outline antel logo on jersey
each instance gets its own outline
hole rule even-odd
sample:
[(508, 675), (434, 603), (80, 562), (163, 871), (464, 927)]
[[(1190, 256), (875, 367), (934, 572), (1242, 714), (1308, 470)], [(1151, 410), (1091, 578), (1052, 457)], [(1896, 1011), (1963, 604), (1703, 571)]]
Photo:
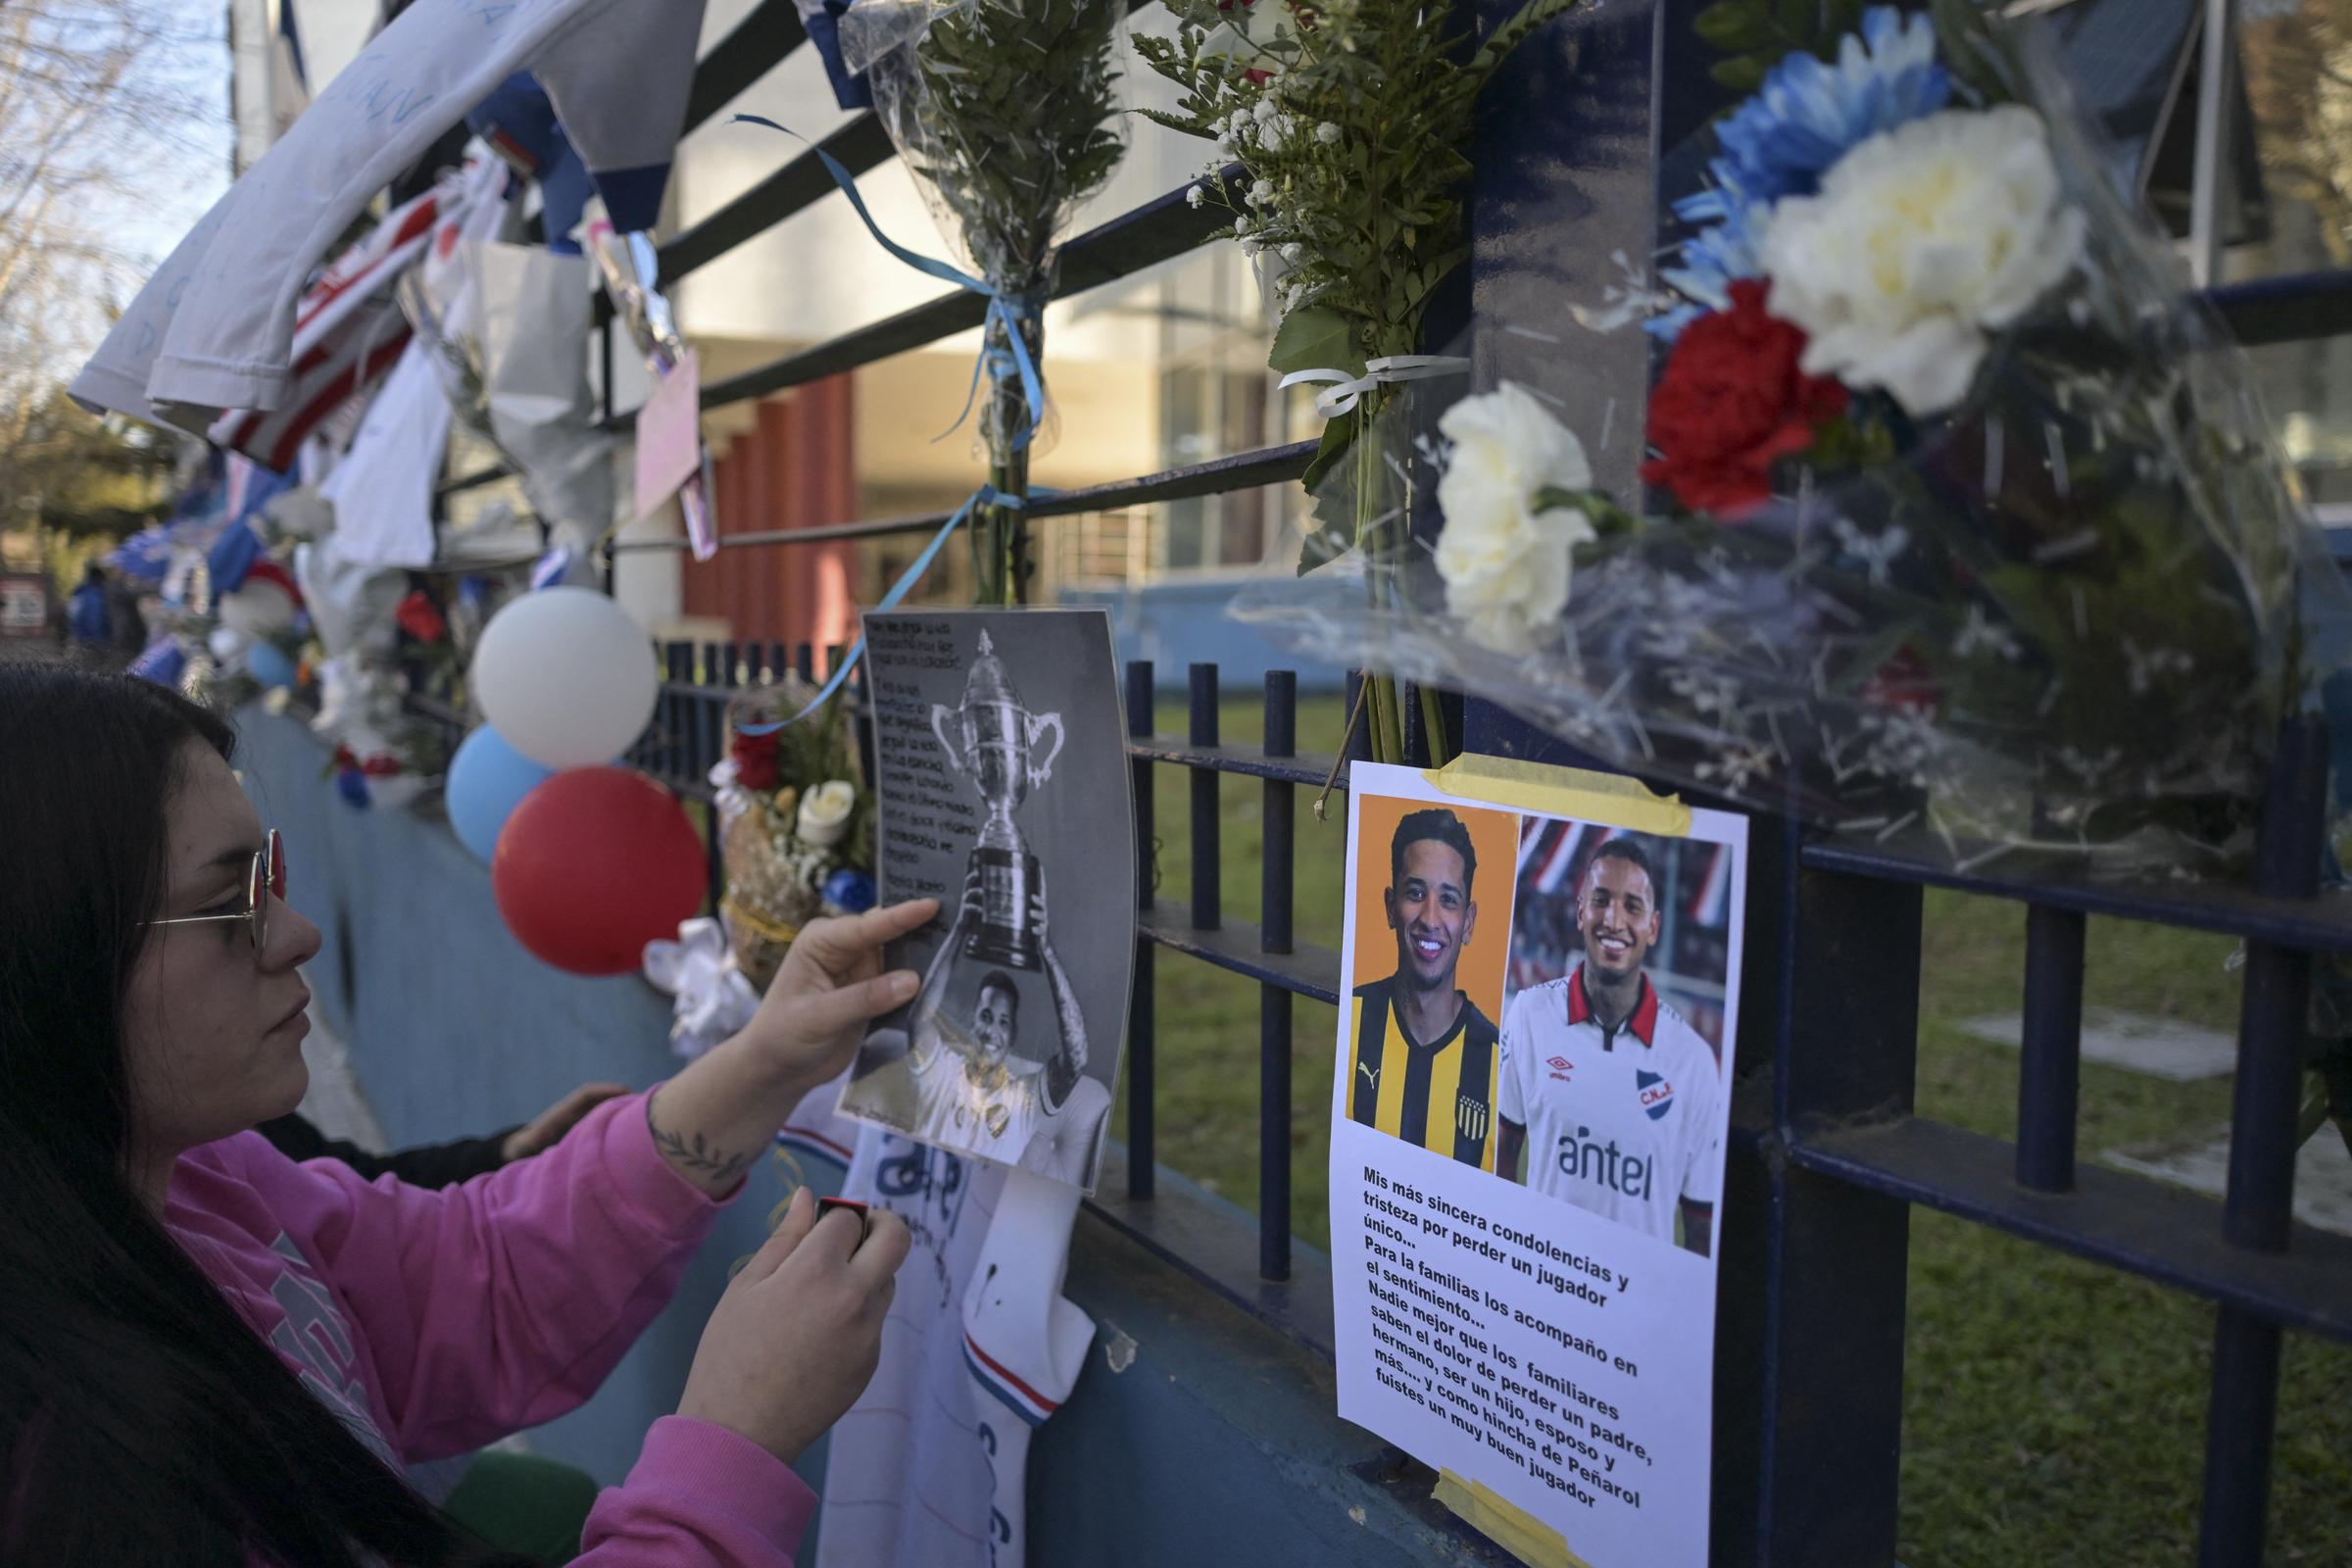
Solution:
[(1565, 1082), (1570, 1081), (1570, 1072), (1574, 1064), (1563, 1056), (1556, 1054), (1546, 1059), (1545, 1065), (1551, 1069), (1549, 1076), (1553, 1080)]
[(1671, 1107), (1674, 1091), (1672, 1086), (1663, 1075), (1638, 1069), (1636, 1073), (1638, 1096), (1640, 1102), (1649, 1118), (1654, 1121), (1663, 1119)]

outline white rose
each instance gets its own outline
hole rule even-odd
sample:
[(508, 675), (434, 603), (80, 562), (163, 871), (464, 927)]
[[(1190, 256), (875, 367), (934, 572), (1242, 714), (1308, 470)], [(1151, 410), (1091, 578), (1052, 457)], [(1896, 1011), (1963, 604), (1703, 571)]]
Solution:
[(1964, 397), (1988, 345), (1985, 334), (2018, 320), (2079, 265), (2086, 226), (2082, 212), (2065, 202), (2042, 120), (2033, 110), (2009, 104), (1986, 111), (1944, 111), (1864, 141), (1830, 170), (1817, 196), (1784, 199), (1765, 220), (1760, 247), (1773, 314), (1806, 330), (1810, 339), (1801, 367), (1809, 374), (1835, 376), (1853, 387), (1883, 387), (1914, 416), (1946, 412)]
[(1592, 486), (1592, 469), (1579, 440), (1522, 386), (1505, 380), (1494, 392), (1465, 398), (1447, 411), (1439, 427), (1454, 448), (1436, 494), (1446, 522), (1435, 552), (1435, 564), (1446, 587), (1446, 607), (1476, 641), (1510, 653), (1533, 647), (1556, 621), (1569, 597), (1573, 545), (1597, 537), (1590, 518), (1574, 507), (1532, 511), (1537, 494), (1547, 487), (1581, 491)]
[(822, 783), (803, 796), (799, 802), (796, 822), (796, 835), (803, 844), (827, 849), (838, 844), (846, 835), (857, 798), (855, 787), (846, 781), (835, 780)]

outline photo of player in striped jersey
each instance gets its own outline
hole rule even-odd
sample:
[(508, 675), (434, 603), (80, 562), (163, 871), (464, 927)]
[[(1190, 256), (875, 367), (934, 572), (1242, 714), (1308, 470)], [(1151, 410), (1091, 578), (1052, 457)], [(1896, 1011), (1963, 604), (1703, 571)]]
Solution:
[(1355, 986), (1350, 1001), (1351, 1078), (1350, 1116), (1360, 1123), (1490, 1172), (1495, 1169), (1494, 1092), (1498, 1059), (1496, 1027), (1458, 984), (1457, 966), (1477, 928), (1477, 851), (1471, 832), (1454, 809), (1434, 808), (1408, 812), (1399, 819), (1389, 844), (1389, 878), (1381, 905), (1396, 939), (1396, 972)]

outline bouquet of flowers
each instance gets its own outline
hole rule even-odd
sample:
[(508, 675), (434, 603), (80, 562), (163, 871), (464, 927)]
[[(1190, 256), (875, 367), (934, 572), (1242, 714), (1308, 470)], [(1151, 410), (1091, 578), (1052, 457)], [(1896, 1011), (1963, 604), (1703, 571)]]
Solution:
[(990, 382), (978, 423), (994, 491), (1011, 501), (982, 508), (972, 534), (981, 605), (1023, 603), (1031, 567), (1019, 510), (1028, 488), (1028, 459), (1047, 416), (1040, 372), (1044, 307), (1052, 292), (1060, 236), (1076, 207), (1105, 183), (1125, 150), (1113, 126), (1116, 45), (1123, 9), (1115, 0), (859, 0), (838, 18), (841, 46), (848, 71), (866, 76), (877, 112), (948, 238), (991, 295), (982, 364)]
[(875, 903), (873, 801), (860, 778), (843, 706), (834, 702), (806, 722), (786, 722), (807, 710), (815, 693), (795, 675), (749, 691), (729, 705), (730, 751), (710, 772), (721, 825), (721, 854), (729, 884), (719, 911), (736, 967), (756, 989), (764, 991), (803, 924), (821, 914), (859, 912)]
[[(1352, 547), (1388, 564), (1407, 551), (1411, 446), (1372, 439), (1406, 382), (1467, 369), (1467, 361), (1419, 354), (1430, 300), (1469, 256), (1460, 192), (1472, 170), (1464, 155), (1475, 102), (1485, 83), (1521, 41), (1575, 0), (1530, 0), (1472, 48), (1449, 8), (1394, 0), (1167, 0), (1179, 23), (1173, 38), (1137, 37), (1136, 50), (1154, 71), (1185, 89), (1177, 114), (1143, 111), (1157, 122), (1215, 142), (1216, 154), (1188, 197), (1234, 213), (1228, 235), (1257, 260), (1281, 318), (1269, 364), (1293, 382), (1321, 384), (1316, 407), (1329, 422), (1305, 479), (1324, 526), (1308, 539), (1302, 571)], [(1365, 684), (1374, 757), (1401, 761), (1404, 722), (1395, 682), (1376, 676)], [(1228, 184), (1226, 163), (1239, 162), (1240, 177)], [(1424, 726), (1437, 745), (1443, 724)]]
[[(1445, 527), (1427, 563), (1361, 560), (1298, 595), (1259, 594), (1245, 612), (1341, 658), (1379, 649), (1398, 666), (1494, 696), (1604, 760), (1730, 799), (1921, 847), (1963, 865), (2021, 851), (2060, 855), (2104, 870), (2211, 869), (2243, 855), (2274, 737), (2329, 674), (2304, 631), (2311, 596), (2341, 589), (2331, 569), (2307, 570), (2313, 538), (2236, 356), (2194, 309), (2162, 244), (2123, 206), (2034, 32), (1951, 0), (1922, 18), (1874, 8), (1852, 31), (1770, 64), (1755, 95), (1717, 123), (1705, 180), (1674, 208), (1686, 230), (1646, 326), (1667, 347), (1648, 408), (1645, 481), (1665, 505), (1595, 495), (1582, 442), (1529, 390), (1511, 383), (1454, 404), (1422, 439), (1445, 454), (1433, 498)], [(1364, 575), (1379, 576), (1384, 610), (1357, 609)]]

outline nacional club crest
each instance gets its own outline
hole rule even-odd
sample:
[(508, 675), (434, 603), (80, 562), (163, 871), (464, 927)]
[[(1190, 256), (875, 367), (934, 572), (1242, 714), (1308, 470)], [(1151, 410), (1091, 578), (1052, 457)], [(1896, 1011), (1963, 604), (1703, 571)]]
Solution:
[(1456, 1115), (1457, 1130), (1463, 1139), (1474, 1142), (1483, 1142), (1487, 1134), (1490, 1112), (1488, 1104), (1483, 1099), (1465, 1094), (1457, 1097)]
[(1654, 1121), (1663, 1119), (1671, 1107), (1674, 1091), (1672, 1086), (1663, 1075), (1637, 1068), (1636, 1075), (1639, 1101), (1649, 1118)]

